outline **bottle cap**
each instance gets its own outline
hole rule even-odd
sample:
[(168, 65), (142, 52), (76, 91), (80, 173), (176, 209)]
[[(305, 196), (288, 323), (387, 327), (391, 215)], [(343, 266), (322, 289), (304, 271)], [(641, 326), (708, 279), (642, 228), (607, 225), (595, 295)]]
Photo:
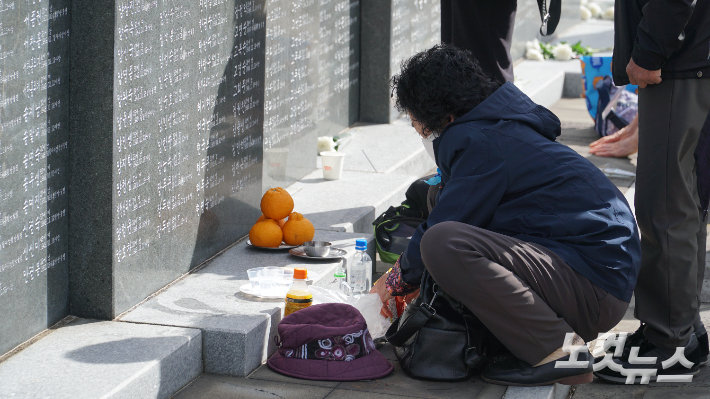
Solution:
[(303, 279), (303, 280), (307, 279), (307, 269), (305, 268), (295, 268), (294, 271), (294, 279)]
[(367, 249), (367, 240), (365, 239), (356, 239), (356, 250), (363, 250)]

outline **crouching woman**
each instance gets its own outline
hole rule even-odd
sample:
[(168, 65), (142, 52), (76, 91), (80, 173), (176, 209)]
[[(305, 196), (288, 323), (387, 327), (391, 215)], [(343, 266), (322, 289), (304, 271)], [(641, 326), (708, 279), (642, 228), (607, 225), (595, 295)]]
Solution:
[(538, 385), (556, 382), (575, 383), (592, 381), (590, 352), (581, 353), (576, 360), (589, 360), (589, 368), (554, 368), (555, 361), (570, 356), (561, 350), (567, 333), (575, 333), (587, 343), (616, 325), (628, 309), (640, 265), (640, 244), (635, 220), (623, 195), (593, 164), (566, 146), (555, 141), (560, 132), (560, 120), (547, 109), (536, 104), (511, 83), (499, 84), (484, 75), (470, 53), (443, 45), (418, 54), (403, 63), (402, 72), (391, 79), (398, 109), (408, 114), (417, 133), (433, 143), (436, 162), (442, 174), (437, 201), (426, 222), (419, 227), (391, 272), (373, 287), (384, 303), (393, 296), (408, 295), (417, 289), (425, 267), (443, 290), (469, 308), (515, 356), (489, 365), (481, 374), (485, 381), (508, 385)]

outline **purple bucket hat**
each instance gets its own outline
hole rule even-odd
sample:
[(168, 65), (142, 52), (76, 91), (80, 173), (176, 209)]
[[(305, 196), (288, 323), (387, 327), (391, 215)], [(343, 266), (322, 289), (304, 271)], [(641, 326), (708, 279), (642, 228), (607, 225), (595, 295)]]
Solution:
[(350, 305), (337, 303), (327, 303), (311, 306), (300, 310), (284, 318), (278, 325), (278, 334), (275, 338), (278, 347), (277, 352), (268, 359), (268, 366), (276, 372), (293, 377), (312, 380), (350, 381), (381, 378), (393, 372), (393, 365), (377, 350), (369, 332), (364, 318), (358, 310)]

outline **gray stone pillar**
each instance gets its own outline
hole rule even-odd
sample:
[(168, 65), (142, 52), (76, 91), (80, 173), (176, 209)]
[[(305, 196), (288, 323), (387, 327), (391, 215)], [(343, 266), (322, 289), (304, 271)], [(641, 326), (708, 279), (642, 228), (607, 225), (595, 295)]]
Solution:
[(401, 62), (411, 56), (440, 42), (440, 0), (388, 0), (384, 1), (364, 0), (362, 4), (361, 65), (360, 120), (364, 122), (389, 123), (400, 117), (393, 105), (388, 80), (399, 71)]
[(67, 286), (68, 276), (68, 199), (69, 193), (68, 90), (70, 2), (66, 0), (0, 2), (0, 82), (0, 223), (0, 327), (0, 356), (58, 321), (68, 314)]

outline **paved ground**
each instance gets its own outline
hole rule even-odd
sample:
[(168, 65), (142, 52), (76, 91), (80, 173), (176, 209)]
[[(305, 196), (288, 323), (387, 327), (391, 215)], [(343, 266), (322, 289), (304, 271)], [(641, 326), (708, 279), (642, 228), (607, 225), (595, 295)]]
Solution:
[[(203, 374), (176, 395), (175, 399), (200, 398), (335, 398), (342, 399), (375, 397), (384, 399), (407, 398), (503, 398), (507, 387), (486, 384), (475, 375), (470, 381), (455, 383), (443, 383), (414, 380), (404, 374), (398, 364), (390, 347), (386, 345), (380, 351), (394, 364), (395, 370), (390, 376), (378, 380), (355, 382), (326, 382), (301, 380), (287, 377), (274, 373), (264, 364), (247, 378), (240, 378)], [(573, 387), (572, 398), (577, 399), (626, 398), (710, 398), (710, 367), (704, 367), (690, 384), (652, 384), (645, 386), (612, 385), (596, 380), (589, 384)], [(628, 159), (599, 158), (589, 154), (587, 145), (597, 138), (593, 125), (582, 99), (562, 99), (551, 108), (562, 120), (562, 133), (558, 141), (571, 147), (601, 168), (618, 169), (634, 172), (635, 168)], [(639, 324), (632, 316), (633, 309), (629, 309), (625, 318), (615, 329), (619, 331), (635, 331)], [(634, 177), (609, 177), (624, 194), (634, 183)], [(710, 325), (710, 304), (704, 304), (702, 314), (706, 325)]]

